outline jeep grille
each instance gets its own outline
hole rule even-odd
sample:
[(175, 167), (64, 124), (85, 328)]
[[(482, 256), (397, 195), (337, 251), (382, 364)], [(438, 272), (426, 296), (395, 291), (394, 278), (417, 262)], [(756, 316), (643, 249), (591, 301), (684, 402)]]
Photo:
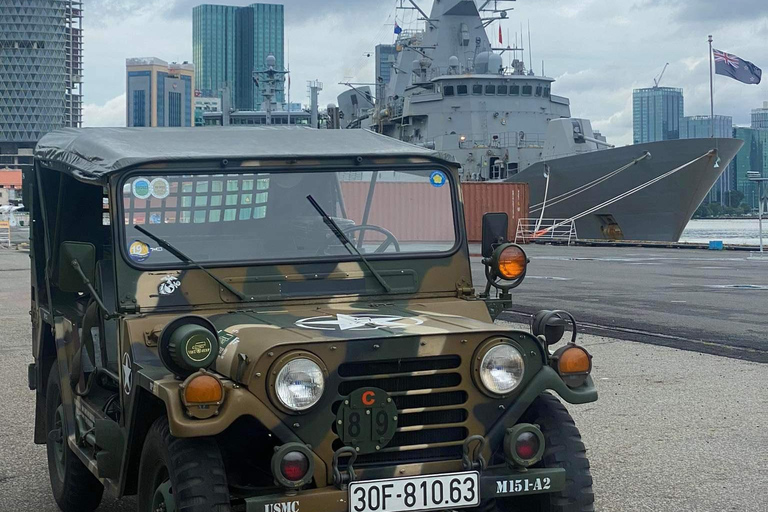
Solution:
[[(337, 369), (340, 380), (338, 391), (341, 396), (346, 396), (357, 389), (365, 387), (378, 387), (388, 392), (398, 407), (398, 428), (392, 441), (378, 453), (358, 456), (356, 466), (428, 462), (433, 461), (460, 459), (462, 455), (462, 444), (469, 434), (465, 423), (469, 415), (465, 405), (468, 399), (467, 392), (461, 389), (462, 375), (458, 372), (462, 362), (459, 356), (452, 355), (408, 359), (344, 363)], [(344, 445), (337, 437), (333, 446), (334, 451)], [(334, 413), (338, 410), (341, 401), (334, 403)]]

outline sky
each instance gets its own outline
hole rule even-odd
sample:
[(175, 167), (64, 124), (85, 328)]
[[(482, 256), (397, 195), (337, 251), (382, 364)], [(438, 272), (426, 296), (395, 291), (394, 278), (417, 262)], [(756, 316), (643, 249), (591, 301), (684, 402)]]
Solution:
[[(714, 35), (714, 48), (742, 57), (767, 71), (762, 85), (746, 85), (722, 76), (715, 76), (715, 114), (732, 116), (735, 125), (749, 125), (751, 108), (761, 107), (768, 96), (768, 0), (520, 0), (506, 4), (515, 8), (501, 25), (504, 37), (512, 36), (530, 22), (534, 71), (556, 78), (552, 93), (570, 98), (572, 116), (586, 118), (617, 146), (632, 143), (632, 88), (651, 87), (667, 62), (669, 66), (660, 85), (685, 89), (685, 115), (709, 115), (709, 72), (707, 35)], [(404, 28), (419, 28), (414, 11), (395, 11), (400, 0), (267, 0), (285, 5), (287, 57), (292, 73), (292, 102), (308, 103), (306, 81), (318, 80), (324, 83), (320, 105), (336, 102), (336, 96), (347, 88), (339, 82), (370, 82), (374, 76), (374, 45), (393, 42), (394, 19)], [(89, 126), (125, 126), (125, 58), (154, 56), (167, 61), (192, 61), (192, 9), (201, 0), (85, 0), (85, 92), (84, 125)], [(207, 2), (246, 6), (254, 0), (212, 0)], [(497, 38), (498, 24), (492, 24), (487, 31)], [(426, 11), (432, 6), (430, 0), (418, 1)]]

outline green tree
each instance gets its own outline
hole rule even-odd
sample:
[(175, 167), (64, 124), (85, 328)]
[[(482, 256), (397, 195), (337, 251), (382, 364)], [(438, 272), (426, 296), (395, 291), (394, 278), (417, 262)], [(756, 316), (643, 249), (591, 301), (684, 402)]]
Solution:
[(726, 193), (726, 204), (731, 207), (738, 208), (743, 201), (745, 197), (744, 193), (738, 190), (733, 190)]
[(709, 205), (709, 209), (711, 213), (711, 216), (716, 217), (717, 217), (722, 215), (724, 210), (723, 206), (719, 203), (710, 203)]
[(711, 216), (711, 212), (708, 205), (702, 203), (699, 207), (694, 214), (693, 218), (706, 218)]
[(748, 204), (747, 203), (743, 203), (741, 206), (742, 212), (743, 214), (748, 215), (752, 213), (752, 207)]

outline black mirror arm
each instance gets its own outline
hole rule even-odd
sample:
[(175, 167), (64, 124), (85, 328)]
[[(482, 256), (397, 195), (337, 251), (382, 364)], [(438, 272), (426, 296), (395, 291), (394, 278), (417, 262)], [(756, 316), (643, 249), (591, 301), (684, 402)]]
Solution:
[(85, 285), (98, 305), (103, 311), (107, 320), (118, 317), (115, 313), (108, 310), (103, 301), (83, 271), (77, 259), (73, 259), (70, 264), (78, 274)]

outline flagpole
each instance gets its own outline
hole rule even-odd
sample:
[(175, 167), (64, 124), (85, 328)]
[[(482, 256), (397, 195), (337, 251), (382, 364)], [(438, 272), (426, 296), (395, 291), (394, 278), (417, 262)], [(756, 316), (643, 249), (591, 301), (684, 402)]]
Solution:
[(714, 119), (714, 111), (713, 74), (712, 64), (713, 58), (712, 47), (713, 39), (712, 35), (708, 35), (709, 49), (709, 56), (710, 78), (710, 89), (711, 117), (710, 121), (711, 123), (711, 127), (710, 132), (711, 138), (715, 138)]

